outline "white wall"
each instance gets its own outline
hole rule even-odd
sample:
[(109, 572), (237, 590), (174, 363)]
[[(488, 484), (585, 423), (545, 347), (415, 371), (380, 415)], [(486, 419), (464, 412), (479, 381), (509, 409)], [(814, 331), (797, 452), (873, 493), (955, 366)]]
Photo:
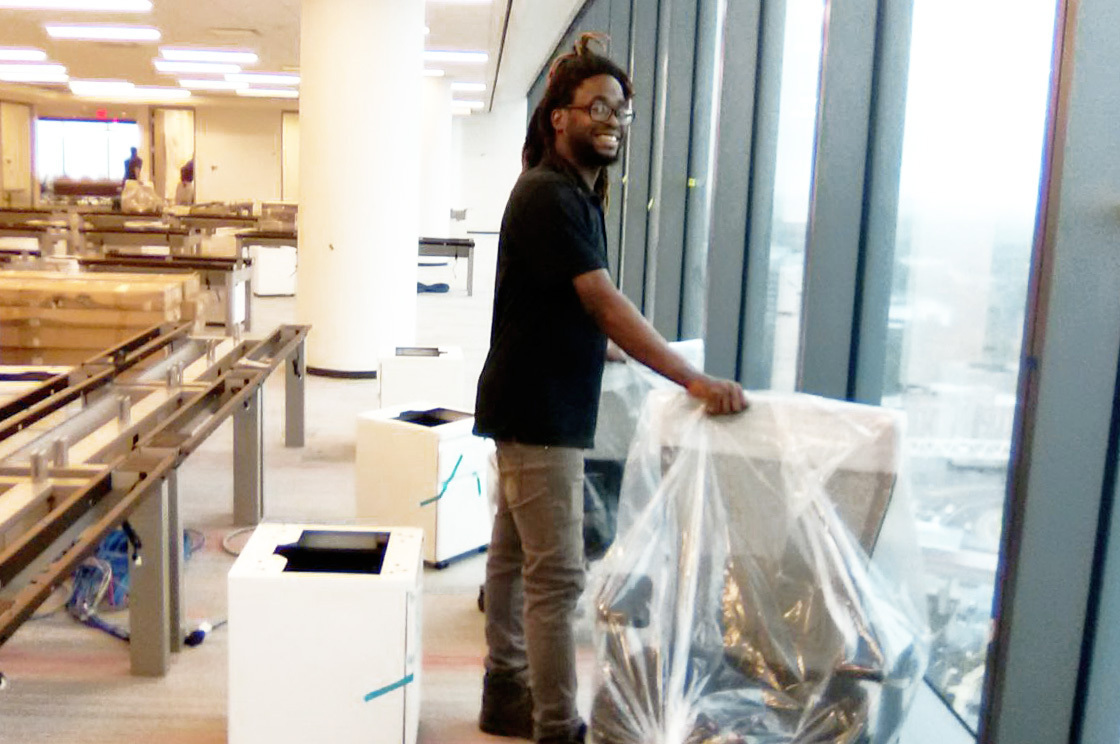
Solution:
[(281, 195), (281, 112), (274, 109), (228, 108), (201, 108), (196, 109), (196, 202), (280, 200)]
[(521, 170), (521, 150), (525, 135), (527, 119), (527, 100), (521, 99), (496, 105), (489, 113), (457, 118), (460, 149), (460, 184), (456, 208), (467, 207), (467, 230), (482, 232), (498, 232), (509, 193)]

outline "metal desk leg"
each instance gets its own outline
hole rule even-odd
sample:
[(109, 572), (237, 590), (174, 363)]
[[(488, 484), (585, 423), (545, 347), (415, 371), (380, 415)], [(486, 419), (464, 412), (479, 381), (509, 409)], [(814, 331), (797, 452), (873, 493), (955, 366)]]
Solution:
[(234, 518), (237, 525), (255, 525), (259, 523), (263, 514), (262, 404), (263, 387), (258, 387), (243, 403), (241, 409), (234, 413), (234, 437), (233, 448), (234, 470)]
[(468, 265), (467, 270), (467, 288), (468, 296), (473, 296), (474, 261), (474, 249), (468, 249), (467, 258)]
[(234, 311), (234, 292), (236, 285), (234, 276), (235, 272), (226, 272), (224, 276), (226, 293), (226, 322), (225, 326), (227, 335), (232, 336), (236, 336), (236, 321)]
[(244, 331), (247, 333), (251, 332), (251, 303), (252, 299), (251, 280), (251, 274), (247, 272), (243, 283), (244, 289)]
[(180, 517), (177, 484), (177, 471), (172, 470), (167, 477), (166, 484), (168, 503), (168, 524), (169, 600), (169, 642), (171, 652), (179, 652), (183, 649), (184, 634), (183, 630), (184, 604), (182, 585), (184, 558), (184, 533)]
[(304, 428), (305, 380), (306, 375), (305, 342), (301, 342), (294, 351), (291, 357), (285, 361), (286, 374), (285, 379), (285, 447), (303, 447), (305, 442)]
[(170, 662), (170, 646), (168, 629), (170, 621), (168, 534), (168, 487), (166, 482), (152, 489), (140, 502), (129, 520), (141, 542), (141, 564), (133, 563), (130, 568), (130, 656), (132, 674), (142, 676), (162, 676), (167, 673)]

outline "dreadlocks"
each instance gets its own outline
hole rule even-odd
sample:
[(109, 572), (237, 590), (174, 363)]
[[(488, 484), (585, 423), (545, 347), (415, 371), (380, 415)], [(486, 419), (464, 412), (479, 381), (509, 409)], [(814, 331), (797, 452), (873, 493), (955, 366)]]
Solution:
[[(525, 142), (522, 151), (522, 161), (525, 168), (534, 167), (546, 158), (553, 159), (557, 157), (555, 150), (555, 134), (551, 121), (551, 115), (554, 110), (570, 105), (576, 90), (582, 82), (588, 78), (604, 74), (612, 76), (618, 81), (627, 100), (632, 99), (632, 85), (626, 73), (610, 59), (592, 50), (590, 46), (593, 41), (605, 46), (607, 36), (596, 33), (583, 33), (575, 43), (574, 51), (558, 57), (550, 67), (545, 93), (530, 118)], [(606, 168), (601, 168), (593, 190), (605, 204), (609, 182)]]

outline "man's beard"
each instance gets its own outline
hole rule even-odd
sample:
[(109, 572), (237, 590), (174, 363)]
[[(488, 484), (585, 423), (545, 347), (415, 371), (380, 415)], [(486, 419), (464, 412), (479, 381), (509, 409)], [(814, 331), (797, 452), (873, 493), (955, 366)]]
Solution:
[(596, 149), (590, 136), (571, 138), (570, 145), (572, 153), (579, 165), (585, 167), (605, 167), (615, 164), (619, 160), (622, 150), (621, 141), (614, 155), (607, 155)]

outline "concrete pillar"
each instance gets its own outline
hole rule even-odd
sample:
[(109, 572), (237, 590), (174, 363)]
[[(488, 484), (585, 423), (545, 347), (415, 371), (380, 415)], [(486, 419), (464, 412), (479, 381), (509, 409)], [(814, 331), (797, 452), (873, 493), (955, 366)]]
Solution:
[(415, 342), (422, 98), (424, 0), (303, 0), (301, 17), (300, 186), (297, 318), (313, 326), (307, 341), (307, 365), (312, 372), (360, 377), (373, 375), (380, 355)]
[(421, 196), (420, 235), (431, 237), (445, 237), (450, 235), (450, 211), (452, 204), (452, 121), (450, 84), (444, 78), (426, 77), (423, 84), (423, 117), (420, 190)]

